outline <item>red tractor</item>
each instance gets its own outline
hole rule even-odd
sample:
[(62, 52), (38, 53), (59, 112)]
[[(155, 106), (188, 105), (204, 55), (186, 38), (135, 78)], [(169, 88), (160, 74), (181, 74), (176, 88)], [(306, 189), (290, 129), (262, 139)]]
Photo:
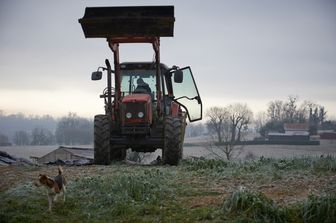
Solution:
[[(92, 73), (92, 80), (101, 80), (103, 71), (107, 71), (107, 86), (100, 97), (105, 100), (105, 114), (96, 115), (94, 119), (94, 163), (99, 164), (110, 164), (111, 162), (125, 159), (127, 149), (139, 152), (153, 152), (157, 149), (162, 149), (163, 164), (177, 165), (182, 158), (184, 137), (187, 117), (192, 122), (202, 119), (202, 102), (193, 76), (190, 67), (179, 68), (175, 66), (169, 67), (164, 64), (160, 63), (160, 37), (173, 36), (174, 24), (174, 6), (138, 6), (136, 7), (92, 7), (86, 8), (84, 17), (79, 20), (86, 38), (106, 38), (109, 46), (114, 54), (114, 70), (112, 70), (109, 61), (105, 60), (106, 67), (99, 67), (97, 71)], [(128, 43), (151, 43), (155, 53), (155, 62), (119, 62), (119, 45)], [(112, 82), (112, 73), (115, 78)]]

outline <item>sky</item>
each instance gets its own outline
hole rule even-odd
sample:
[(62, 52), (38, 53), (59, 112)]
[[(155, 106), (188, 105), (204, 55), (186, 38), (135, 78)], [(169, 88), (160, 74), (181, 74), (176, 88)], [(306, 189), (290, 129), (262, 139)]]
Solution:
[[(48, 114), (59, 117), (75, 111), (79, 116), (90, 117), (104, 112), (103, 101), (99, 97), (106, 84), (105, 81), (90, 81), (91, 72), (103, 65), (106, 58), (113, 62), (113, 56), (105, 39), (85, 39), (78, 19), (84, 16), (85, 7), (96, 6), (175, 5), (175, 21), (174, 38), (161, 38), (161, 61), (169, 66), (176, 65), (180, 67), (191, 66), (203, 103), (205, 111), (212, 106), (224, 106), (234, 103), (246, 103), (254, 113), (266, 110), (269, 102), (275, 100), (286, 100), (290, 94), (298, 97), (300, 102), (308, 100), (326, 107), (328, 117), (336, 118), (336, 0), (253, 0), (173, 1), (169, 0), (107, 1), (60, 0), (56, 1), (36, 0), (0, 0), (0, 109), (8, 114), (19, 112), (38, 115)], [(147, 44), (134, 44), (120, 46), (121, 61), (151, 61), (153, 57), (152, 47)]]

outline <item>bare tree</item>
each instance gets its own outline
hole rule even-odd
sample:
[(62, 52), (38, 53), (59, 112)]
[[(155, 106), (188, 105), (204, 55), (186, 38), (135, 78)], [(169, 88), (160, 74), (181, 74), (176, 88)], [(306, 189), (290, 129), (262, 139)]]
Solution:
[(274, 100), (276, 101), (271, 101), (269, 104), (267, 111), (268, 116), (271, 121), (279, 121), (283, 120), (284, 114), (284, 105), (283, 101), (279, 100)]
[(49, 130), (44, 128), (39, 127), (35, 127), (32, 132), (32, 140), (31, 145), (51, 145), (55, 142), (53, 133)]
[(80, 117), (75, 113), (70, 113), (66, 116), (61, 118), (58, 123), (57, 126), (55, 134), (56, 135), (56, 139), (59, 144), (71, 145), (80, 144), (85, 145), (83, 144), (88, 144), (92, 143), (93, 137), (93, 125), (92, 121)]
[(325, 121), (326, 120), (326, 116), (327, 112), (325, 110), (324, 106), (320, 106), (319, 109), (319, 117), (320, 125), (324, 125), (323, 124)]
[(297, 121), (301, 123), (306, 122), (309, 120), (310, 114), (311, 109), (313, 109), (318, 106), (317, 104), (311, 101), (308, 101), (306, 100), (302, 102), (298, 110), (298, 119)]
[(258, 132), (260, 132), (267, 122), (267, 114), (264, 112), (258, 112), (255, 117), (254, 122), (255, 126), (255, 130)]
[(253, 118), (253, 114), (246, 104), (235, 103), (237, 104), (229, 105), (228, 107), (230, 124), (231, 126), (231, 141), (241, 141), (242, 135), (242, 131), (243, 127), (246, 131), (247, 130), (248, 123), (249, 125)]
[(193, 137), (202, 136), (204, 134), (205, 130), (204, 124), (202, 123), (197, 124), (191, 123), (186, 126), (186, 134), (185, 132), (186, 137)]
[(216, 142), (213, 138), (208, 142), (206, 146), (206, 150), (209, 152), (210, 156), (218, 159), (222, 159), (227, 158), (225, 159), (230, 160), (239, 156), (243, 150), (243, 145), (238, 145), (233, 141), (231, 141), (232, 133), (232, 128), (231, 128), (229, 120), (228, 119), (224, 122), (223, 126), (222, 131), (222, 141), (224, 142), (220, 143)]
[(218, 158), (224, 158), (230, 159), (234, 156), (234, 152), (242, 150), (243, 146), (237, 146), (237, 142), (242, 139), (242, 134), (243, 130), (247, 130), (249, 124), (252, 120), (252, 112), (246, 105), (237, 103), (238, 104), (229, 105), (225, 107), (213, 107), (208, 110), (206, 114), (207, 118), (208, 118), (207, 125), (210, 135), (214, 135), (217, 136), (212, 138), (208, 144), (207, 149), (211, 154)]
[(10, 145), (9, 138), (5, 135), (0, 132), (0, 146), (5, 146)]
[(13, 140), (16, 145), (21, 145), (19, 146), (25, 145), (29, 145), (29, 134), (25, 131), (19, 130), (21, 131), (16, 131), (14, 135)]
[(208, 130), (211, 134), (215, 133), (217, 135), (217, 139), (219, 143), (222, 143), (223, 141), (223, 135), (224, 131), (223, 130), (225, 122), (228, 118), (228, 112), (226, 108), (218, 107), (211, 107), (206, 113), (206, 117), (208, 118), (207, 125)]
[(292, 95), (288, 97), (288, 101), (284, 104), (285, 117), (285, 121), (288, 122), (293, 123), (297, 121), (298, 112), (297, 109), (297, 105), (298, 97), (296, 96), (292, 96)]

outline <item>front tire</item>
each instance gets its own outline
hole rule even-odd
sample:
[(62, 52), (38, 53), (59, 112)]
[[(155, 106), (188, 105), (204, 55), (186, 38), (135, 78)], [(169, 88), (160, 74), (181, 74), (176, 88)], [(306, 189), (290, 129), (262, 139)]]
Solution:
[(165, 118), (164, 127), (164, 141), (163, 156), (163, 160), (164, 164), (174, 165), (178, 165), (179, 161), (182, 159), (183, 151), (184, 128), (185, 123), (184, 123), (182, 118), (178, 117), (174, 117), (168, 116)]
[(110, 131), (109, 120), (107, 115), (96, 115), (94, 118), (94, 163), (100, 165), (106, 165), (110, 164), (111, 160), (110, 159)]

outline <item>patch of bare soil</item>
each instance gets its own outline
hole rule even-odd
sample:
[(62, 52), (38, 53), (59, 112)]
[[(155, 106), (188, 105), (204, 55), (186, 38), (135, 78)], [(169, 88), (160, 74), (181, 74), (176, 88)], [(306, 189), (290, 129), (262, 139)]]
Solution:
[(290, 179), (279, 180), (272, 183), (268, 185), (263, 185), (259, 186), (258, 190), (275, 201), (276, 203), (283, 204), (288, 204), (297, 202), (305, 200), (310, 195), (320, 195), (324, 193), (329, 193), (331, 192), (336, 193), (336, 189), (329, 186), (333, 185), (336, 180), (336, 176), (332, 175), (324, 175), (322, 176), (318, 176), (315, 178), (304, 179), (299, 176), (288, 178)]
[(182, 202), (186, 205), (186, 207), (193, 209), (194, 208), (204, 207), (215, 206), (221, 205), (223, 202), (223, 196), (221, 195), (206, 195), (204, 196), (199, 196), (189, 197)]
[(195, 176), (181, 180), (180, 184), (189, 184), (196, 194), (197, 195), (181, 197), (180, 200), (186, 207), (193, 208), (212, 205), (221, 205), (225, 199), (231, 195), (235, 191), (240, 188), (244, 188), (262, 193), (280, 205), (284, 205), (291, 204), (306, 200), (310, 194), (319, 196), (325, 193), (336, 193), (336, 175), (331, 174), (311, 175), (309, 177), (303, 176), (299, 173), (293, 175), (289, 175), (280, 179), (274, 180), (266, 184), (258, 181), (250, 182), (245, 179), (229, 177), (222, 179), (211, 180), (206, 177), (195, 177)]

